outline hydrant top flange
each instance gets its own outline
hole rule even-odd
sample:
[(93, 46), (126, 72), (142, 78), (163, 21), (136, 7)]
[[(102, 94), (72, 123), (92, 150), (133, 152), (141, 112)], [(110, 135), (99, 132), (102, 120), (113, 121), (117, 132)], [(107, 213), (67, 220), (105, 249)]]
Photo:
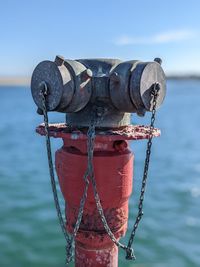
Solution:
[[(104, 142), (102, 141), (109, 142), (107, 141), (128, 140), (136, 140), (149, 139), (150, 137), (150, 128), (149, 126), (137, 125), (127, 125), (129, 126), (119, 128), (117, 129), (101, 129), (97, 128), (96, 131), (96, 136), (95, 140)], [(64, 123), (57, 123), (55, 124), (49, 124), (49, 135), (55, 138), (62, 138), (74, 140), (87, 140), (87, 128), (73, 128), (68, 125)], [(36, 132), (41, 135), (45, 135), (45, 128), (43, 123), (36, 128)], [(152, 137), (159, 137), (161, 133), (160, 129), (154, 128), (152, 131)]]

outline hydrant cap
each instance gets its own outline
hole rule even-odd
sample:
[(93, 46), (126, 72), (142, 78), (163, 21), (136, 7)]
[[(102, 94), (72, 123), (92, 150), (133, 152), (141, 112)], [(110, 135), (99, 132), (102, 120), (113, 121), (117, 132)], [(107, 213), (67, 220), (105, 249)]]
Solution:
[(92, 84), (91, 86), (92, 71), (79, 62), (74, 60), (65, 60), (61, 56), (56, 56), (55, 62), (49, 61), (44, 61), (38, 64), (35, 69), (32, 76), (31, 83), (31, 89), (33, 98), (35, 102), (39, 109), (42, 109), (42, 105), (41, 90), (45, 83), (47, 88), (46, 104), (48, 111), (57, 111), (66, 113), (69, 112), (77, 112), (85, 107), (89, 101), (92, 93)]
[[(38, 64), (34, 70), (31, 80), (31, 90), (34, 101), (38, 107), (38, 108), (42, 109), (43, 107), (42, 105), (41, 90), (45, 80), (45, 82), (48, 88), (47, 103), (47, 107), (48, 111), (54, 110), (59, 107), (60, 110), (69, 104), (73, 96), (74, 92), (74, 82), (68, 69), (63, 65), (58, 64), (58, 63), (46, 60)], [(64, 94), (65, 96), (65, 102), (61, 101)]]
[(165, 97), (166, 91), (166, 80), (164, 72), (162, 68), (159, 63), (155, 62), (139, 62), (134, 70), (133, 70), (130, 81), (130, 93), (133, 103), (135, 103), (138, 108), (144, 106), (147, 111), (152, 111), (153, 104), (152, 101), (152, 89), (155, 83), (159, 84), (160, 89), (158, 94), (156, 108), (159, 108), (163, 102)]

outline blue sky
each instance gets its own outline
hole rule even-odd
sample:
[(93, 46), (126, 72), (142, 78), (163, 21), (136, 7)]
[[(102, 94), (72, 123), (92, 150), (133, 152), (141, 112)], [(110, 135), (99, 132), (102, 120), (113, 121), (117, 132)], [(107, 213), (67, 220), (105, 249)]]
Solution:
[(166, 0), (143, 0), (139, 1), (129, 0), (104, 0), (100, 1), (83, 0), (11, 0), (0, 0), (0, 32), (1, 36), (0, 43), (0, 75), (30, 75), (37, 63), (43, 60), (48, 59), (53, 60), (56, 54), (62, 55), (66, 58), (93, 58), (102, 57), (119, 58), (124, 60), (135, 59), (150, 61), (157, 56), (163, 58), (163, 67), (167, 73), (200, 73), (200, 0)]

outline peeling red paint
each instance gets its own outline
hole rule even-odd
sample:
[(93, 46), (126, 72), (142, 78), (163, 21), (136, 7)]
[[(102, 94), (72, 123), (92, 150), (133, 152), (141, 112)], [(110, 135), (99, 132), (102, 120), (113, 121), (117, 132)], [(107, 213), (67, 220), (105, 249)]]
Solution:
[(78, 267), (117, 267), (118, 265), (118, 248), (114, 245), (111, 246), (105, 249), (93, 250), (86, 250), (77, 244), (76, 245), (77, 250), (76, 248), (75, 266)]

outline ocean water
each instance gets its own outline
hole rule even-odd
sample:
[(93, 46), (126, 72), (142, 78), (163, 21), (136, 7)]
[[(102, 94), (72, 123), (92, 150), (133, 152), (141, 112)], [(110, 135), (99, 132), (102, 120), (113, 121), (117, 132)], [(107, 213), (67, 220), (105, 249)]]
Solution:
[[(144, 215), (138, 230), (134, 247), (137, 258), (135, 262), (126, 261), (124, 251), (120, 252), (119, 261), (119, 266), (132, 267), (200, 267), (200, 261), (200, 81), (169, 81), (167, 94), (165, 102), (157, 114), (156, 126), (162, 130), (162, 136), (154, 140), (147, 190), (145, 198)], [(0, 87), (0, 94), (1, 103), (0, 108), (0, 233), (0, 267), (63, 267), (65, 258), (65, 243), (57, 219), (50, 187), (44, 139), (35, 133), (35, 127), (42, 122), (42, 117), (36, 114), (36, 109), (31, 96), (29, 88), (13, 87)], [(130, 209), (129, 230), (125, 239), (127, 240), (136, 212), (136, 204), (138, 199), (145, 154), (146, 141), (135, 141), (131, 143), (131, 147), (135, 154), (134, 190), (130, 203)], [(51, 122), (57, 122), (64, 121), (64, 115), (56, 113), (50, 116)], [(133, 117), (133, 123), (149, 124), (149, 115), (144, 118)], [(61, 140), (52, 140), (54, 151), (61, 146)]]

